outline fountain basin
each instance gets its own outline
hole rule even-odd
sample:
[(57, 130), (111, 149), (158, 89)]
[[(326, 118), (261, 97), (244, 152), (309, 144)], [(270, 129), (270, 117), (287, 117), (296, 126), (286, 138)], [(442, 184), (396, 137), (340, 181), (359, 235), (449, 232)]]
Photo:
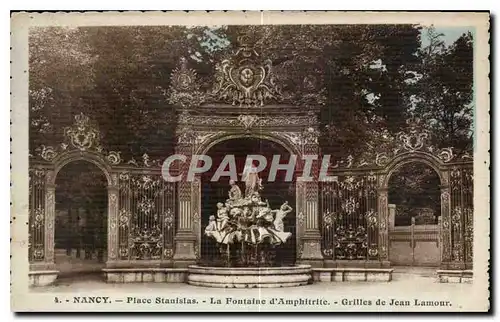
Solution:
[(191, 285), (220, 288), (268, 288), (291, 287), (305, 285), (309, 284), (312, 280), (312, 269), (310, 265), (302, 265), (283, 267), (207, 267), (192, 265), (188, 267), (187, 283)]

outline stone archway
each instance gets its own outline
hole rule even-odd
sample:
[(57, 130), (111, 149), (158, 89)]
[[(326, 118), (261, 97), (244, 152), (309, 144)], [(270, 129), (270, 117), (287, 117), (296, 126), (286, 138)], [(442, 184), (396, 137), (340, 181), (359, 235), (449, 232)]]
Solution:
[[(438, 266), (442, 261), (442, 255), (445, 248), (447, 232), (443, 228), (441, 221), (447, 221), (449, 217), (449, 195), (448, 176), (447, 169), (443, 167), (443, 159), (425, 151), (412, 150), (400, 154), (396, 156), (386, 165), (384, 170), (380, 179), (379, 196), (379, 211), (383, 221), (387, 223), (381, 232), (380, 236), (384, 238), (383, 243), (387, 250), (386, 254), (388, 261), (391, 257), (395, 265), (417, 265)], [(436, 224), (423, 226), (411, 225), (404, 227), (395, 228), (394, 224), (396, 211), (395, 206), (390, 204), (389, 186), (389, 182), (394, 175), (397, 175), (397, 171), (412, 164), (420, 164), (426, 167), (435, 174), (437, 182), (437, 192), (439, 200), (439, 220)], [(398, 258), (397, 253), (405, 255), (400, 258)], [(398, 244), (399, 250), (394, 249), (396, 244)]]
[(107, 243), (107, 254), (109, 255), (111, 249), (115, 243), (112, 235), (111, 222), (116, 215), (116, 208), (112, 196), (112, 191), (116, 185), (116, 180), (113, 180), (110, 167), (102, 157), (97, 153), (90, 151), (79, 151), (75, 150), (60, 154), (52, 159), (53, 165), (50, 170), (46, 172), (45, 199), (45, 262), (50, 267), (55, 267), (55, 236), (56, 204), (56, 181), (60, 172), (67, 166), (77, 162), (85, 162), (94, 165), (97, 170), (101, 172), (105, 179), (107, 194)]
[[(271, 61), (262, 58), (252, 46), (244, 41), (231, 57), (220, 62), (214, 77), (213, 90), (209, 92), (203, 92), (195, 70), (189, 67), (186, 59), (181, 58), (178, 66), (172, 74), (172, 82), (169, 88), (169, 102), (175, 106), (178, 119), (176, 134), (177, 139), (176, 154), (189, 156), (206, 153), (213, 145), (230, 138), (253, 137), (278, 142), (301, 160), (304, 154), (319, 155), (319, 117), (320, 108), (324, 101), (324, 92), (313, 84), (293, 93), (283, 92), (273, 73)], [(177, 266), (189, 265), (199, 259), (199, 243), (196, 235), (200, 228), (200, 182), (199, 178), (192, 182), (179, 182), (178, 187), (179, 209), (174, 260)], [(318, 226), (318, 182), (297, 182), (297, 225), (298, 235), (302, 237), (297, 250), (297, 256), (300, 260), (316, 266), (323, 266), (323, 260), (320, 247), (321, 237)], [(241, 78), (229, 75), (228, 70), (242, 71), (244, 65), (246, 70), (266, 71), (258, 83), (249, 87), (240, 82)], [(187, 171), (187, 165), (179, 165), (177, 172), (181, 174)], [(320, 170), (313, 167), (313, 176)], [(258, 80), (254, 78), (250, 82)]]
[[(222, 177), (216, 181), (211, 180), (215, 171), (219, 166), (224, 157), (229, 154), (235, 157), (238, 174), (242, 173), (247, 155), (255, 154), (263, 155), (267, 161), (267, 166), (260, 174), (263, 184), (262, 199), (268, 201), (272, 209), (278, 209), (284, 201), (288, 202), (294, 210), (284, 219), (285, 231), (292, 233), (293, 237), (280, 247), (276, 249), (276, 257), (275, 261), (281, 265), (291, 265), (295, 263), (298, 240), (296, 230), (296, 200), (302, 196), (296, 196), (296, 177), (297, 171), (293, 169), (293, 178), (289, 181), (285, 181), (286, 171), (278, 171), (275, 180), (269, 180), (269, 173), (273, 156), (279, 155), (281, 164), (289, 163), (292, 155), (288, 149), (275, 141), (246, 136), (238, 138), (228, 138), (224, 140), (218, 140), (216, 144), (211, 144), (209, 150), (203, 153), (211, 157), (213, 163), (211, 170), (200, 175), (200, 230), (199, 234), (201, 262), (211, 266), (215, 264), (220, 255), (212, 240), (204, 235), (204, 229), (208, 223), (209, 216), (216, 214), (216, 203), (226, 201), (229, 188), (229, 177)], [(240, 188), (244, 191), (242, 182), (237, 182)], [(238, 175), (238, 179), (242, 178)]]
[(99, 272), (104, 267), (107, 256), (108, 196), (107, 188), (109, 183), (105, 172), (93, 163), (86, 160), (73, 160), (58, 168), (55, 176), (54, 221), (54, 260), (56, 268), (59, 272), (59, 276), (68, 275)]
[(214, 146), (220, 143), (228, 140), (243, 139), (247, 138), (254, 139), (264, 140), (273, 142), (279, 145), (283, 148), (287, 150), (291, 154), (299, 155), (302, 153), (299, 146), (298, 146), (288, 138), (281, 133), (277, 133), (271, 134), (263, 131), (250, 133), (248, 132), (230, 131), (232, 132), (226, 132), (216, 133), (208, 138), (202, 142), (198, 146), (195, 154), (205, 154)]
[(388, 249), (389, 259), (393, 265), (406, 266), (439, 266), (441, 253), (440, 232), (439, 223), (442, 217), (441, 192), (441, 177), (438, 171), (427, 162), (408, 159), (407, 162), (402, 162), (392, 169), (388, 177), (388, 205), (389, 245)]
[[(278, 115), (266, 118), (257, 116), (236, 114), (230, 115), (214, 115), (209, 117), (214, 123), (213, 127), (206, 124), (208, 116), (204, 118), (200, 116), (182, 109), (180, 117), (181, 124), (178, 128), (178, 142), (175, 153), (187, 156), (187, 161), (194, 155), (206, 154), (212, 147), (227, 140), (236, 139), (252, 138), (274, 142), (290, 153), (297, 156), (296, 172), (300, 173), (303, 166), (303, 156), (308, 154), (319, 155), (318, 131), (310, 116), (295, 115), (290, 117), (290, 126), (281, 122)], [(193, 263), (200, 259), (201, 204), (201, 180), (198, 175), (193, 182), (182, 181), (178, 183), (179, 209), (178, 217), (179, 227), (176, 236), (176, 248), (174, 259), (175, 265), (184, 266)], [(314, 265), (321, 266), (323, 260), (320, 249), (320, 235), (318, 227), (318, 181), (297, 182), (295, 186), (296, 196), (296, 218), (297, 236), (296, 259), (302, 262), (306, 262)], [(187, 174), (190, 161), (178, 165), (177, 174)], [(311, 169), (311, 176), (315, 176), (320, 169), (316, 162)], [(242, 120), (252, 119), (251, 125), (242, 126)], [(293, 110), (294, 114), (300, 112)]]
[(107, 233), (108, 259), (114, 259), (116, 255), (116, 250), (118, 195), (118, 177), (112, 168), (122, 162), (120, 152), (105, 150), (100, 143), (100, 134), (97, 124), (81, 112), (74, 116), (74, 123), (70, 126), (64, 128), (64, 140), (58, 144), (47, 146), (43, 145), (36, 149), (37, 153), (30, 161), (30, 201), (29, 205), (30, 217), (30, 231), (29, 235), (30, 243), (30, 285), (46, 285), (51, 283), (56, 279), (59, 272), (55, 268), (55, 244), (56, 180), (61, 169), (75, 162), (82, 161), (92, 164), (103, 174), (105, 185), (105, 194), (107, 198)]
[(447, 186), (447, 180), (444, 174), (441, 170), (441, 161), (432, 155), (425, 152), (413, 151), (414, 152), (404, 153), (394, 158), (385, 168), (385, 175), (382, 181), (381, 188), (386, 189), (388, 188), (388, 184), (392, 173), (396, 171), (403, 166), (407, 164), (417, 162), (422, 163), (433, 169), (439, 177), (440, 182), (441, 186)]

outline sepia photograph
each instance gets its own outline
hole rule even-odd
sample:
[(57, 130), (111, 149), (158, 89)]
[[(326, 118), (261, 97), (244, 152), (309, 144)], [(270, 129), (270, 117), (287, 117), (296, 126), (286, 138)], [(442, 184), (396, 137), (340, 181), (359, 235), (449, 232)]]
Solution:
[(489, 13), (316, 13), (275, 12), (151, 13), (27, 14), (12, 15), (13, 71), (21, 75), (13, 80), (12, 117), (12, 215), (18, 218), (11, 226), (14, 254), (11, 260), (13, 310), (18, 311), (267, 311), (349, 312), (372, 311), (485, 311), (489, 310), (488, 271), (489, 249)]

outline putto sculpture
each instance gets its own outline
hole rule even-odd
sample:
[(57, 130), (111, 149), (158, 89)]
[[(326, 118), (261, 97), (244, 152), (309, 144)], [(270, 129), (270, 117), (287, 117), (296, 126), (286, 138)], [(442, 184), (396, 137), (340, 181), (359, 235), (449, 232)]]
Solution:
[(276, 210), (271, 209), (268, 200), (263, 201), (260, 194), (263, 189), (262, 182), (252, 164), (243, 175), (245, 186), (245, 194), (243, 195), (239, 187), (234, 180), (230, 180), (230, 187), (227, 201), (217, 203), (217, 214), (209, 216), (209, 223), (205, 229), (205, 234), (214, 239), (219, 248), (220, 254), (227, 266), (274, 266), (274, 251), (276, 247), (285, 243), (291, 237), (291, 233), (284, 231), (283, 219), (293, 210), (286, 201)]

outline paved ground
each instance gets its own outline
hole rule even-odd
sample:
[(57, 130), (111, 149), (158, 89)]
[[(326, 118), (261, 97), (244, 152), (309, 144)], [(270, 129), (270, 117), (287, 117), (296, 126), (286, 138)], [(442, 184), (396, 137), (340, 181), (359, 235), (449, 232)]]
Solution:
[[(271, 289), (265, 289), (264, 291), (274, 293), (273, 289), (281, 293), (285, 290), (291, 293), (315, 293), (330, 289), (340, 294), (344, 291), (349, 290), (350, 295), (361, 295), (383, 293), (389, 290), (394, 294), (407, 295), (416, 291), (420, 294), (446, 295), (450, 293), (467, 295), (472, 289), (472, 284), (456, 284), (438, 283), (434, 272), (430, 271), (416, 274), (397, 272), (393, 273), (393, 280), (387, 283), (383, 282), (343, 282), (321, 283), (294, 288)], [(84, 276), (60, 279), (56, 285), (44, 287), (40, 287), (32, 289), (33, 292), (69, 292), (92, 291), (113, 292), (120, 291), (145, 292), (151, 290), (163, 290), (184, 292), (211, 295), (216, 289), (192, 286), (182, 283), (147, 283), (109, 284), (102, 281), (99, 277), (95, 276), (84, 275)], [(225, 289), (224, 293), (239, 294), (257, 293), (263, 291), (256, 289)]]
[[(346, 282), (318, 283), (311, 285), (300, 287), (300, 291), (314, 290), (322, 288), (329, 285), (335, 285), (335, 289), (340, 290), (347, 288), (353, 291), (359, 290), (362, 293), (371, 289), (375, 289), (380, 291), (388, 289), (394, 289), (401, 290), (403, 294), (415, 289), (429, 289), (429, 292), (447, 293), (450, 289), (456, 292), (466, 292), (471, 289), (471, 284), (451, 284), (437, 283), (436, 268), (426, 268), (396, 267), (393, 275), (393, 279), (390, 283), (372, 282)], [(49, 291), (60, 292), (71, 292), (87, 290), (102, 291), (108, 290), (113, 291), (121, 290), (140, 291), (156, 289), (182, 290), (211, 293), (215, 289), (191, 286), (183, 283), (140, 283), (118, 284), (109, 284), (105, 282), (100, 274), (82, 274), (78, 273), (77, 275), (58, 279), (57, 284), (51, 286), (34, 288), (33, 292), (45, 292)], [(227, 291), (241, 292), (245, 293), (251, 291), (247, 289), (243, 290), (233, 289)], [(289, 290), (299, 290), (299, 288), (290, 288)]]
[[(273, 298), (297, 299), (301, 298), (326, 300), (327, 304), (317, 305), (315, 309), (320, 310), (363, 310), (382, 311), (390, 309), (425, 310), (465, 310), (474, 298), (474, 284), (450, 284), (438, 283), (435, 273), (435, 268), (396, 268), (393, 277), (393, 281), (387, 283), (375, 282), (343, 282), (321, 283), (298, 287), (274, 289), (221, 289), (198, 287), (180, 283), (153, 283), (107, 284), (98, 276), (82, 276), (59, 280), (57, 285), (32, 289), (33, 293), (52, 293), (67, 294), (71, 300), (74, 295), (89, 296), (95, 295), (102, 296), (109, 296), (119, 302), (124, 301), (122, 309), (128, 310), (134, 307), (139, 308), (128, 297), (141, 299), (148, 298), (152, 300), (154, 308), (165, 310), (164, 306), (154, 306), (155, 299), (159, 295), (168, 299), (181, 298), (199, 298), (199, 304), (208, 305), (214, 301), (221, 300), (220, 304), (213, 303), (213, 310), (227, 310), (232, 305), (237, 305), (238, 310), (265, 310), (266, 306), (258, 305), (242, 306), (230, 299), (242, 299), (249, 298), (269, 300)], [(415, 300), (422, 301), (441, 301), (433, 306), (415, 306)], [(279, 306), (285, 310), (306, 309), (306, 305)], [(385, 307), (375, 305), (377, 300), (387, 301)], [(174, 310), (188, 307), (177, 304), (169, 307)], [(405, 304), (402, 308), (397, 301), (408, 300), (410, 305)], [(193, 306), (192, 310), (196, 310), (201, 308)], [(131, 304), (125, 305), (128, 300)]]

